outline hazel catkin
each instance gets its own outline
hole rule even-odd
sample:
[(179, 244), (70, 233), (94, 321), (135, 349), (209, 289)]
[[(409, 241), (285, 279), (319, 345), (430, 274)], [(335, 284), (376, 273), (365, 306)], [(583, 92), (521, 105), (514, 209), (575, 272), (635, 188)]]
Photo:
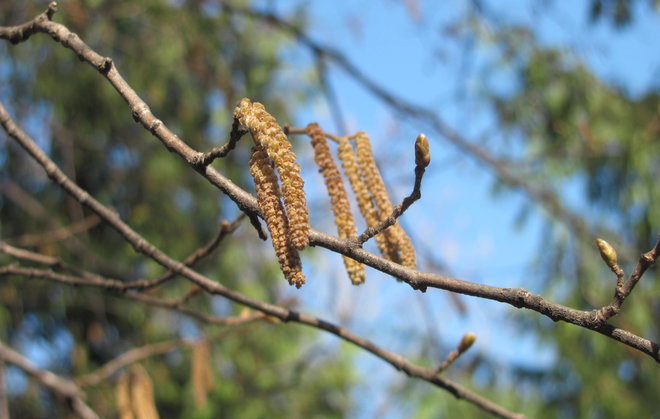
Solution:
[(286, 216), (282, 202), (276, 176), (271, 165), (271, 161), (267, 153), (261, 145), (256, 145), (252, 150), (252, 155), (249, 162), (250, 172), (255, 182), (258, 201), (260, 210), (265, 220), (271, 236), (271, 240), (283, 274), (290, 284), (299, 288), (305, 281), (305, 277), (302, 271), (302, 264), (297, 250), (290, 242), (290, 230), (289, 221)]
[[(357, 236), (357, 229), (348, 198), (340, 173), (333, 158), (326, 138), (318, 123), (312, 123), (307, 126), (306, 131), (311, 140), (314, 151), (314, 158), (324, 179), (325, 184), (330, 198), (336, 226), (340, 238), (348, 238)], [(355, 260), (343, 255), (344, 263), (351, 282), (356, 285), (363, 283), (365, 280), (365, 270), (363, 265)]]
[[(367, 186), (360, 176), (357, 162), (354, 150), (347, 137), (341, 137), (339, 142), (338, 151), (338, 155), (341, 161), (344, 172), (348, 178), (356, 198), (360, 210), (366, 222), (368, 227), (376, 225), (379, 221), (377, 212), (373, 205), (371, 197)], [(390, 258), (393, 251), (390, 246), (390, 241), (386, 238), (387, 230), (375, 236), (378, 247), (383, 257)]]
[[(393, 207), (388, 195), (385, 185), (374, 159), (369, 137), (364, 131), (360, 131), (356, 135), (355, 139), (358, 168), (360, 175), (363, 179), (376, 206), (377, 222), (382, 221), (392, 213)], [(385, 236), (389, 243), (390, 259), (411, 268), (416, 267), (416, 258), (414, 248), (408, 236), (398, 221), (385, 230)]]
[(280, 178), (282, 185), (281, 189), (290, 229), (291, 243), (296, 249), (301, 250), (309, 244), (309, 218), (304, 190), (304, 182), (300, 174), (301, 170), (295, 155), (291, 150), (291, 144), (273, 116), (269, 114), (261, 103), (251, 101), (247, 98), (243, 98), (236, 109), (234, 114), (242, 125), (249, 130), (256, 144), (261, 145), (274, 163)]

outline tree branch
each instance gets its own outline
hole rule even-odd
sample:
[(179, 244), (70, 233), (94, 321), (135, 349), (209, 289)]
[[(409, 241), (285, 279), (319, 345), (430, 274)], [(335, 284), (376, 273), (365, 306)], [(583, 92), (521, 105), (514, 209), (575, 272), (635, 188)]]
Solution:
[(13, 350), (0, 341), (0, 360), (13, 364), (37, 380), (42, 385), (54, 393), (71, 401), (71, 405), (74, 411), (81, 417), (85, 419), (98, 419), (98, 415), (84, 402), (85, 396), (84, 392), (74, 383), (51, 372), (39, 369), (21, 354)]
[(53, 243), (64, 240), (74, 235), (78, 234), (91, 228), (98, 224), (100, 220), (97, 216), (90, 216), (66, 226), (59, 227), (57, 229), (36, 234), (27, 234), (20, 236), (6, 239), (6, 242), (18, 246), (29, 247)]
[(98, 384), (109, 377), (118, 370), (126, 366), (152, 356), (164, 354), (173, 350), (186, 343), (186, 339), (175, 339), (167, 341), (146, 345), (141, 347), (134, 348), (113, 359), (93, 372), (76, 378), (74, 381), (80, 386), (93, 386)]

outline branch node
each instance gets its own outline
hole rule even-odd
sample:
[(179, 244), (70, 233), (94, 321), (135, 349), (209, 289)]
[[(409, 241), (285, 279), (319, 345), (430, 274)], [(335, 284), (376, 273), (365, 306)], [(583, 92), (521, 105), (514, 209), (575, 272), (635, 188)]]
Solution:
[(110, 70), (112, 68), (113, 62), (112, 58), (108, 57), (104, 57), (101, 62), (97, 67), (98, 71), (103, 74), (107, 74)]
[(58, 10), (58, 5), (56, 1), (51, 1), (53, 2), (50, 2), (46, 11), (46, 15), (49, 21), (52, 20), (52, 19), (54, 15)]
[(140, 102), (135, 106), (131, 109), (132, 113), (132, 116), (135, 122), (140, 122), (140, 121), (143, 117), (145, 114), (150, 112), (150, 109), (146, 103), (142, 102)]
[(161, 120), (157, 119), (156, 119), (150, 124), (149, 129), (149, 131), (153, 134), (155, 134), (156, 130), (162, 126), (163, 124)]

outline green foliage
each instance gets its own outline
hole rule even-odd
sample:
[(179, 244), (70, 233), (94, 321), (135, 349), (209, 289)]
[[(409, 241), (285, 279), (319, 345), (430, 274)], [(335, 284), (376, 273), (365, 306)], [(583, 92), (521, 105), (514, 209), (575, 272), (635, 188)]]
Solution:
[[(638, 98), (632, 97), (621, 89), (601, 81), (578, 59), (570, 53), (558, 49), (534, 47), (514, 67), (518, 86), (512, 93), (491, 95), (491, 99), (503, 128), (524, 140), (524, 165), (531, 175), (529, 180), (556, 190), (566, 190), (569, 185), (582, 185), (579, 200), (569, 205), (586, 218), (588, 224), (611, 235), (614, 247), (627, 250), (622, 265), (630, 275), (639, 254), (648, 250), (657, 235), (657, 216), (660, 212), (660, 189), (656, 183), (660, 175), (658, 135), (660, 96), (659, 92), (649, 92)], [(615, 344), (605, 337), (568, 326), (539, 322), (543, 339), (556, 346), (562, 367), (542, 379), (556, 384), (541, 394), (541, 400), (547, 407), (539, 417), (650, 417), (657, 411), (654, 396), (660, 389), (655, 362)], [(562, 226), (560, 219), (551, 220), (541, 244), (538, 274), (545, 279), (544, 295), (569, 306), (587, 310), (608, 304), (617, 280), (600, 258), (592, 237), (579, 237)], [(660, 330), (652, 317), (657, 308), (660, 291), (658, 270), (648, 272), (613, 323), (655, 341), (660, 337)]]

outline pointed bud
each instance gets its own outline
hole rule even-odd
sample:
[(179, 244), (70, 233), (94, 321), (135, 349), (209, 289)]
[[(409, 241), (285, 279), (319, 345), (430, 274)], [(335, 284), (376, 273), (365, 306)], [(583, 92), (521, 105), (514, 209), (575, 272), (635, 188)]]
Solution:
[(430, 164), (431, 157), (430, 154), (430, 149), (428, 140), (424, 134), (418, 134), (415, 144), (415, 162), (417, 166), (426, 167)]
[(599, 250), (602, 258), (612, 270), (617, 263), (617, 255), (615, 249), (606, 241), (599, 238), (595, 240)]
[(470, 332), (464, 335), (460, 343), (459, 344), (457, 350), (458, 348), (459, 353), (462, 353), (466, 351), (473, 345), (476, 340), (476, 336), (474, 333)]

